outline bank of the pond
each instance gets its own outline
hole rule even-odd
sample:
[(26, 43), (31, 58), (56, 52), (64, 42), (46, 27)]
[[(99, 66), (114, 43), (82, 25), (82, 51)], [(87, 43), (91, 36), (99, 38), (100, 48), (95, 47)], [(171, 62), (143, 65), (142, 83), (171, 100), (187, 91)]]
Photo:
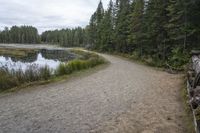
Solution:
[(35, 53), (39, 51), (39, 49), (35, 49), (21, 48), (4, 48), (0, 47), (0, 55), (10, 55), (8, 56), (18, 58), (27, 56)]
[(69, 75), (75, 72), (92, 68), (98, 65), (103, 64), (106, 62), (104, 58), (94, 53), (90, 52), (83, 51), (77, 50), (73, 50), (73, 52), (77, 53), (82, 56), (81, 57), (80, 59), (76, 59), (65, 63), (61, 63), (58, 67), (58, 68), (52, 71), (48, 66), (42, 67), (36, 70), (34, 66), (30, 66), (27, 70), (23, 71), (19, 69), (20, 70), (16, 70), (10, 71), (8, 69), (4, 68), (0, 68), (0, 91), (6, 91), (12, 88), (14, 88), (20, 86), (25, 86), (30, 85), (36, 82), (44, 83), (53, 81), (59, 79), (59, 77), (67, 75)]

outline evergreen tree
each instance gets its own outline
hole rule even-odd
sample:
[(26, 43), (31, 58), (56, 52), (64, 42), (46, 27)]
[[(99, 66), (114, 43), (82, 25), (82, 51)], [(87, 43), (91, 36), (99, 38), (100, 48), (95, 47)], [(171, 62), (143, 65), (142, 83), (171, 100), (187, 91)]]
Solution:
[(130, 25), (129, 29), (130, 29), (129, 41), (130, 47), (129, 45), (129, 50), (131, 51), (139, 49), (140, 53), (141, 54), (142, 54), (144, 35), (143, 36), (144, 30), (144, 4), (145, 4), (144, 0), (135, 0), (135, 2), (134, 0), (132, 4), (131, 8), (132, 6), (132, 11), (130, 15)]
[(167, 10), (168, 4), (169, 3), (168, 0), (149, 0), (146, 8), (145, 19), (145, 26), (146, 32), (145, 30), (146, 38), (146, 42), (144, 43), (148, 43), (145, 45), (149, 45), (147, 48), (146, 52), (150, 53), (148, 54), (155, 56), (152, 58), (165, 60), (166, 55), (166, 51), (168, 47), (166, 45), (167, 39), (168, 41), (168, 36), (167, 31), (165, 27), (169, 19), (167, 15), (168, 14)]
[(169, 0), (169, 4), (170, 3), (167, 9), (168, 9), (168, 15), (170, 18), (170, 19), (167, 25), (167, 29), (170, 37), (170, 39), (175, 46), (176, 44), (176, 47), (180, 47), (185, 50), (186, 49), (187, 41), (187, 34), (189, 34), (188, 31), (188, 22), (187, 18), (188, 14), (188, 5), (190, 0)]
[(104, 10), (103, 5), (101, 0), (100, 1), (100, 2), (96, 11), (96, 21), (97, 31), (97, 35), (96, 42), (97, 40), (96, 44), (95, 49), (101, 49), (102, 36), (103, 32), (102, 34), (103, 30), (103, 28), (102, 21), (104, 17)]
[(116, 25), (115, 30), (115, 36), (116, 50), (119, 52), (127, 52), (129, 51), (128, 44), (129, 27), (129, 24), (130, 20), (129, 22), (130, 16), (129, 18), (130, 8), (130, 1), (128, 0), (120, 0), (116, 2), (118, 8), (117, 11)]
[(114, 21), (113, 11), (114, 13), (114, 8), (112, 0), (110, 0), (109, 6), (107, 12), (106, 10), (105, 15), (101, 23), (101, 29), (102, 29), (101, 33), (102, 31), (101, 36), (101, 48), (99, 48), (103, 51), (113, 51), (114, 49), (113, 42), (114, 24), (113, 19)]

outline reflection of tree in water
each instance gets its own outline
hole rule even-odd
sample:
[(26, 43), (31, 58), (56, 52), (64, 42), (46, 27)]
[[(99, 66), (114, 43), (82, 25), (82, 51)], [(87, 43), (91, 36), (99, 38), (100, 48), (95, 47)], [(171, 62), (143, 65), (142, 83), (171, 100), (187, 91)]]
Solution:
[[(18, 61), (25, 62), (29, 63), (34, 62), (37, 60), (38, 53), (39, 54), (40, 52), (45, 59), (54, 60), (58, 60), (62, 62), (72, 60), (78, 57), (77, 56), (77, 55), (73, 53), (69, 52), (71, 51), (59, 50), (50, 50), (42, 49), (42, 50), (32, 53), (27, 53), (25, 56), (21, 57), (11, 57), (12, 60), (12, 61), (16, 62)], [(3, 56), (6, 57), (10, 57), (10, 56)]]
[(59, 50), (48, 50), (44, 49), (40, 51), (42, 52), (41, 53), (44, 58), (49, 59), (58, 60), (63, 62), (66, 61), (72, 60), (78, 57), (77, 56), (77, 55), (73, 53), (69, 52), (71, 51)]
[(34, 52), (36, 53), (29, 53), (22, 57), (11, 57), (12, 61), (15, 62), (19, 61), (24, 62), (30, 63), (36, 61), (37, 60), (37, 56), (38, 52)]

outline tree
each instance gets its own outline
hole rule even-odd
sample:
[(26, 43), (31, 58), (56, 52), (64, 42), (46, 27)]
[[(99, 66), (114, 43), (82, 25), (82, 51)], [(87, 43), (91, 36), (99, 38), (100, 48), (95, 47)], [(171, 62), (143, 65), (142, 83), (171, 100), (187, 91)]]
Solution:
[(96, 44), (95, 49), (100, 49), (101, 48), (102, 36), (103, 29), (102, 26), (102, 21), (104, 17), (104, 10), (103, 5), (101, 0), (100, 1), (100, 2), (97, 8), (96, 13), (96, 20), (97, 34), (96, 32), (97, 35), (96, 42), (97, 40)]
[(116, 49), (118, 52), (122, 52), (125, 53), (129, 51), (128, 44), (129, 28), (129, 24), (130, 20), (129, 22), (130, 16), (129, 18), (130, 8), (130, 1), (128, 0), (120, 0), (116, 2), (118, 8), (117, 11), (116, 25), (115, 30), (115, 37)]
[(114, 21), (113, 23), (114, 17), (113, 15), (114, 9), (112, 0), (110, 0), (109, 6), (107, 11), (106, 11), (103, 19), (101, 23), (101, 29), (102, 29), (101, 33), (102, 31), (101, 36), (101, 41), (100, 45), (101, 43), (100, 50), (103, 51), (113, 51), (114, 49), (113, 38), (114, 28), (113, 30), (114, 26)]
[(149, 45), (146, 52), (150, 53), (149, 54), (154, 56), (153, 58), (164, 61), (166, 58), (166, 51), (168, 48), (168, 46), (166, 45), (168, 38), (168, 33), (165, 26), (168, 22), (169, 19), (167, 15), (168, 13), (167, 9), (168, 5), (168, 0), (149, 0), (146, 8), (145, 15), (145, 26), (146, 32), (145, 30), (146, 38), (146, 45)]
[(140, 55), (142, 55), (142, 49), (144, 48), (142, 48), (144, 37), (143, 32), (144, 34), (144, 7), (145, 1), (143, 0), (135, 0), (135, 2), (134, 0), (132, 4), (131, 8), (132, 6), (132, 11), (130, 15), (130, 25), (129, 29), (130, 29), (129, 41), (130, 47), (129, 45), (129, 50), (131, 51), (139, 49), (140, 51)]
[(167, 25), (168, 33), (173, 44), (177, 46), (177, 47), (181, 47), (184, 51), (186, 49), (187, 45), (187, 34), (189, 34), (187, 28), (188, 30), (188, 19), (187, 21), (188, 7), (189, 1), (187, 0), (170, 0), (169, 3), (170, 3), (167, 9), (168, 9), (168, 15), (170, 18)]

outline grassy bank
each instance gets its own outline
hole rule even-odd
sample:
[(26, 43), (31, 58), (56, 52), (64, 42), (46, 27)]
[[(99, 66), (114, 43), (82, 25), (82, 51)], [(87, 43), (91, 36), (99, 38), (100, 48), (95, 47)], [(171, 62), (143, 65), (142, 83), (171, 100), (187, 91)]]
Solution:
[(26, 70), (24, 71), (20, 70), (12, 70), (10, 71), (6, 68), (0, 68), (0, 91), (5, 91), (14, 87), (20, 86), (24, 84), (29, 84), (33, 82), (40, 81), (45, 81), (52, 80), (64, 75), (69, 75), (75, 72), (94, 67), (101, 64), (105, 63), (105, 61), (103, 58), (96, 54), (89, 52), (85, 52), (77, 50), (73, 51), (76, 52), (82, 57), (79, 59), (73, 60), (65, 63), (61, 63), (57, 69), (55, 70), (50, 70), (47, 66), (38, 69), (36, 66), (32, 65)]
[(6, 55), (12, 57), (20, 57), (18, 58), (28, 56), (29, 54), (33, 54), (37, 52), (39, 50), (35, 49), (30, 49), (16, 48), (18, 49), (14, 48), (16, 49), (12, 48), (0, 48), (0, 55)]

